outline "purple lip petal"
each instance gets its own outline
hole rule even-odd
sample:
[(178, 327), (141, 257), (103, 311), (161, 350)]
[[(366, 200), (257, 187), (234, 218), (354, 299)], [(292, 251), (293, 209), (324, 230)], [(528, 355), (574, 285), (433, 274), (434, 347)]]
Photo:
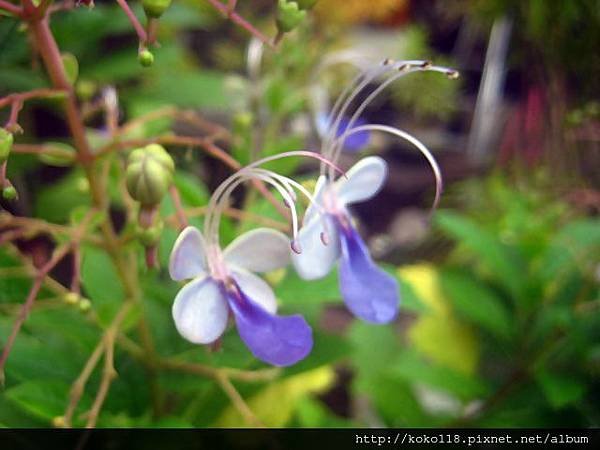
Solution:
[(276, 366), (290, 366), (306, 357), (311, 351), (313, 345), (312, 330), (301, 315), (281, 316), (270, 314), (252, 300), (238, 288), (239, 296), (227, 290), (226, 295), (235, 318), (239, 335), (254, 355), (259, 359)]
[(339, 224), (341, 247), (342, 253), (339, 266), (340, 287), (344, 300), (349, 309), (358, 317), (368, 322), (379, 324), (389, 323), (396, 317), (399, 307), (399, 294), (397, 282), (394, 278), (381, 269), (372, 261), (367, 248), (362, 239), (353, 227), (344, 227)]

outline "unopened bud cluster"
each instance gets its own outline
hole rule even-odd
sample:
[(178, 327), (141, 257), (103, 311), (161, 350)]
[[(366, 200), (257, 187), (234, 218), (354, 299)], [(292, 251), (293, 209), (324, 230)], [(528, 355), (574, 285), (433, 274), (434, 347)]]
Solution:
[(133, 150), (129, 155), (126, 172), (126, 183), (128, 191), (132, 198), (139, 202), (145, 207), (150, 207), (158, 205), (162, 200), (172, 182), (175, 167), (173, 160), (166, 150), (161, 145), (155, 144), (151, 144), (145, 147)]

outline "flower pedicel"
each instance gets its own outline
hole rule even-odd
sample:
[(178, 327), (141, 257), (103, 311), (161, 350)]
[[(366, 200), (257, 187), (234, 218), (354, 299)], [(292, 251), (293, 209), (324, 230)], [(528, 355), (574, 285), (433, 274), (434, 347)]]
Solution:
[(276, 314), (277, 305), (274, 294), (267, 283), (253, 273), (271, 271), (289, 264), (290, 240), (283, 234), (274, 230), (263, 228), (252, 230), (238, 237), (223, 252), (219, 245), (219, 225), (221, 215), (233, 190), (244, 181), (258, 179), (273, 186), (283, 198), (291, 213), (294, 238), (290, 247), (299, 252), (297, 241), (298, 225), (295, 203), (295, 187), (312, 201), (312, 196), (299, 184), (293, 180), (259, 167), (266, 162), (290, 156), (309, 156), (320, 160), (326, 165), (330, 164), (322, 157), (312, 152), (298, 151), (284, 153), (259, 160), (233, 174), (216, 189), (210, 200), (204, 226), (204, 236), (197, 228), (189, 226), (182, 231), (175, 243), (170, 258), (169, 271), (171, 278), (177, 281), (192, 279), (177, 294), (172, 309), (173, 318), (178, 332), (190, 342), (198, 344), (210, 344), (222, 335), (232, 314), (241, 338), (254, 355), (265, 362), (278, 366), (287, 366), (295, 363), (307, 356), (313, 347), (312, 330), (301, 315), (280, 316)]
[[(391, 322), (398, 313), (400, 298), (396, 280), (376, 265), (373, 261), (364, 242), (353, 225), (348, 206), (371, 198), (380, 190), (387, 176), (387, 165), (381, 157), (371, 156), (360, 160), (349, 170), (345, 179), (335, 180), (335, 173), (323, 164), (314, 192), (315, 204), (311, 204), (305, 214), (298, 241), (303, 251), (292, 253), (292, 261), (299, 275), (305, 279), (316, 279), (326, 276), (339, 259), (339, 280), (341, 293), (348, 308), (358, 317), (368, 322), (381, 324)], [(360, 72), (338, 98), (327, 120), (327, 130), (322, 135), (321, 154), (334, 165), (337, 161), (347, 139), (353, 136), (375, 131), (382, 132), (407, 140), (424, 154), (433, 169), (436, 180), (436, 190), (434, 209), (438, 202), (442, 188), (441, 173), (433, 156), (421, 142), (406, 132), (387, 125), (375, 124), (361, 124), (360, 114), (372, 100), (392, 82), (409, 73), (421, 71), (434, 71), (443, 73), (452, 79), (458, 77), (458, 72), (423, 61), (385, 61)], [(383, 80), (349, 116), (348, 112), (350, 105), (360, 92), (383, 76)]]

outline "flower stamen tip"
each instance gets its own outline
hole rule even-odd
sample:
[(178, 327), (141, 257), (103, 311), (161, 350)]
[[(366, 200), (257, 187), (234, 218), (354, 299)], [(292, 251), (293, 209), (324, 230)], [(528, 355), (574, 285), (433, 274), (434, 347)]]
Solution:
[(301, 254), (302, 252), (301, 246), (300, 245), (296, 240), (292, 240), (290, 244), (291, 249), (297, 254)]
[(458, 71), (454, 70), (449, 70), (446, 74), (446, 75), (449, 79), (454, 80), (459, 78), (460, 74)]

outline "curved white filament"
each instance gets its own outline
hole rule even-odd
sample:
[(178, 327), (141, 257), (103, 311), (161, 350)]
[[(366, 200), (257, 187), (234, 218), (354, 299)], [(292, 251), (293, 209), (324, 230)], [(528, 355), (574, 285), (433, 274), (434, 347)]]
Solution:
[(436, 182), (436, 191), (434, 201), (432, 206), (432, 210), (437, 209), (443, 188), (443, 184), (441, 171), (434, 156), (431, 152), (423, 143), (413, 136), (404, 131), (387, 125), (377, 124), (370, 124), (356, 127), (345, 132), (337, 139), (342, 141), (353, 134), (366, 131), (379, 131), (391, 134), (407, 141), (416, 147), (425, 157), (433, 170)]

